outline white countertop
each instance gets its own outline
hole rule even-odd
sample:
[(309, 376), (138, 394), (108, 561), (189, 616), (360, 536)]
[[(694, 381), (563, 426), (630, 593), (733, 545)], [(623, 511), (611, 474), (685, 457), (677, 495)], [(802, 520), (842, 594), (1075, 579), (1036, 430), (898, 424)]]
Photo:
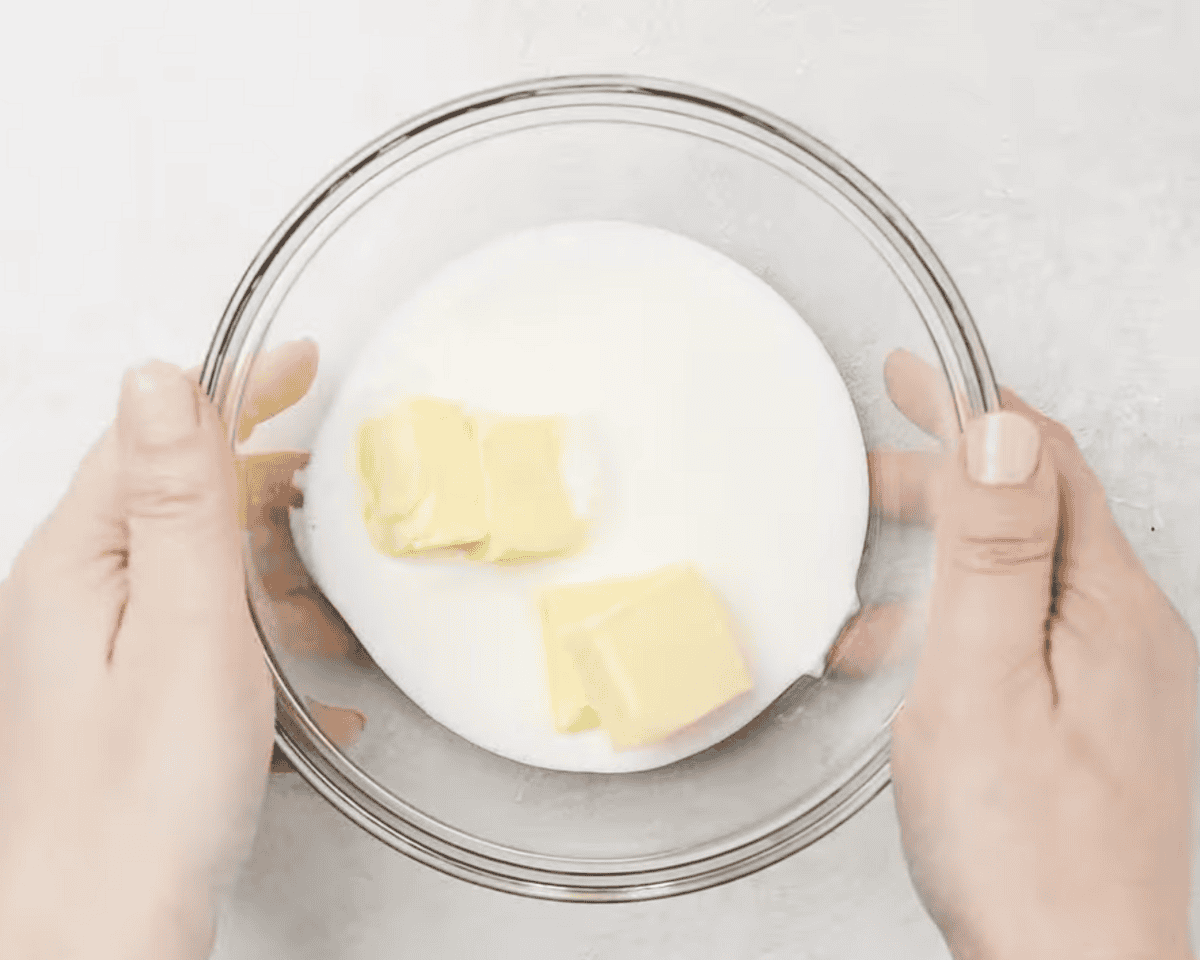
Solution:
[[(485, 86), (546, 74), (625, 71), (698, 82), (773, 109), (832, 144), (883, 186), (933, 243), (970, 303), (1000, 378), (1076, 431), (1136, 549), (1195, 630), (1200, 628), (1200, 11), (1190, 0), (1019, 0), (976, 7), (968, 0), (488, 0), (166, 4), (127, 0), (103, 4), (70, 3), (6, 9), (0, 43), (0, 447), (5, 466), (0, 503), (0, 573), (63, 490), (80, 456), (113, 414), (121, 371), (154, 355), (188, 366), (198, 362), (236, 280), (270, 230), (314, 181), (364, 142), (413, 113)], [(274, 779), (258, 841), (218, 940), (219, 960), (394, 957), (577, 960), (707, 958), (919, 958), (945, 955), (937, 932), (918, 905), (905, 873), (889, 794), (815, 846), (756, 876), (701, 894), (641, 905), (602, 907), (540, 903), (477, 889), (409, 862), (351, 826), (294, 776)]]

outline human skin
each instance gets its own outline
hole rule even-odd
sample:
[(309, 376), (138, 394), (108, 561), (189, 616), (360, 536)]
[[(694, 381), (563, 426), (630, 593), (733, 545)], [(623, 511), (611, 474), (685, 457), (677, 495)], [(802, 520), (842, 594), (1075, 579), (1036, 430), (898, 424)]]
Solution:
[[(900, 353), (887, 366), (889, 390), (903, 412), (946, 441), (946, 453), (873, 452), (872, 494), (876, 507), (900, 519), (935, 519), (939, 541), (933, 593), (917, 607), (866, 611), (831, 654), (831, 669), (852, 673), (874, 669), (925, 636), (915, 684), (894, 726), (893, 772), (903, 840), (915, 885), (958, 960), (1186, 958), (1196, 650), (1192, 635), (1138, 562), (1107, 510), (1102, 489), (1065, 430), (1006, 394), (1009, 412), (973, 422), (959, 444), (937, 372)], [(285, 451), (234, 461), (216, 411), (179, 370), (158, 363), (126, 378), (117, 423), (87, 456), (67, 496), (22, 552), (0, 593), (0, 763), (9, 775), (0, 784), (0, 956), (201, 958), (211, 946), (215, 903), (250, 846), (271, 750), (272, 697), (260, 649), (247, 615), (240, 526), (263, 569), (265, 596), (281, 607), (299, 642), (320, 656), (354, 656), (352, 639), (332, 628), (286, 534), (288, 509), (301, 502), (290, 480), (305, 454)], [(238, 436), (299, 398), (313, 380), (316, 349), (292, 348), (265, 364)], [(362, 714), (311, 703), (314, 718), (344, 743), (362, 731)]]
[(909, 613), (895, 607), (870, 611), (842, 639), (830, 665), (861, 674), (925, 638), (913, 685), (893, 726), (892, 770), (902, 839), (914, 884), (957, 960), (1125, 960), (1190, 958), (1188, 915), (1197, 669), (1196, 640), (1123, 537), (1107, 505), (1105, 492), (1067, 430), (1005, 390), (1002, 413), (970, 423), (961, 438), (949, 426), (953, 415), (938, 373), (909, 354), (895, 354), (888, 364), (888, 388), (900, 409), (947, 444), (944, 455), (875, 455), (877, 501), (904, 520), (934, 517), (938, 554), (930, 596)]
[[(88, 453), (62, 502), (32, 536), (0, 588), (0, 827), (0, 957), (195, 958), (209, 953), (217, 904), (249, 849), (262, 800), (273, 739), (273, 691), (246, 603), (241, 527), (255, 548), (299, 500), (290, 478), (304, 456), (288, 451), (233, 460), (218, 412), (196, 388), (195, 376), (158, 362), (125, 377), (116, 422)], [(238, 436), (300, 399), (316, 375), (316, 345), (298, 341), (264, 356), (254, 373)], [(267, 597), (301, 625), (313, 600), (285, 550)], [(330, 738), (345, 747), (362, 731), (362, 714), (309, 701), (309, 709)], [(293, 637), (323, 657), (352, 654), (347, 641), (307, 627)]]
[(121, 957), (195, 958), (211, 947), (215, 904), (252, 841), (272, 751), (273, 690), (246, 605), (238, 526), (236, 480), (225, 431), (215, 411), (179, 369), (157, 361), (129, 374), (123, 384), (116, 423), (88, 453), (62, 502), (20, 553), (0, 591), (0, 710), (0, 923), (0, 955), (28, 958)]

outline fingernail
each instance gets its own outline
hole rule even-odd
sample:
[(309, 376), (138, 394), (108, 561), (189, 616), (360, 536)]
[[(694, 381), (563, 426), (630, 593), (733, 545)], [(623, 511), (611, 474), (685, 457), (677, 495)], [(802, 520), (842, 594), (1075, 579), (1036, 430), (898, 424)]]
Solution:
[(152, 361), (126, 374), (122, 400), (125, 417), (135, 431), (138, 441), (151, 446), (167, 445), (186, 438), (196, 431), (199, 425), (199, 414), (195, 390), (178, 367), (161, 361)]
[(1026, 483), (1033, 474), (1039, 459), (1041, 444), (1040, 432), (1029, 420), (1006, 410), (974, 419), (968, 425), (965, 432), (966, 464), (968, 475), (976, 482), (991, 486), (1011, 486)]
[(366, 719), (364, 714), (356, 710), (329, 706), (306, 696), (306, 702), (310, 712), (318, 726), (338, 747), (347, 748), (355, 743), (365, 728)]

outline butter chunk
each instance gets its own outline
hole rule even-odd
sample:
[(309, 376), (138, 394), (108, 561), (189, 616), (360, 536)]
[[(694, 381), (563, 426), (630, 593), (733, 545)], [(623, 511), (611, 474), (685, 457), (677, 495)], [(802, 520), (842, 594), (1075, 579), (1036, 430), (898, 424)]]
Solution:
[(617, 750), (655, 743), (690, 724), (751, 688), (752, 682), (736, 644), (723, 605), (692, 564), (681, 564), (668, 567), (653, 576), (648, 584), (630, 588), (627, 596), (613, 607), (583, 620), (562, 640), (572, 655), (588, 704), (594, 709)]
[(375, 548), (394, 557), (435, 549), (479, 542), (487, 535), (483, 478), (474, 426), (457, 404), (432, 397), (408, 398), (383, 417), (367, 420), (359, 430), (357, 449), (359, 474), (367, 498), (362, 512)]
[(567, 638), (585, 621), (608, 612), (645, 589), (654, 579), (647, 577), (557, 587), (544, 591), (540, 601), (551, 705), (556, 729), (564, 733), (574, 733), (593, 728), (600, 724), (600, 719), (588, 702), (586, 693), (576, 668), (572, 652), (567, 645)]
[(536, 558), (568, 552), (578, 545), (586, 531), (586, 522), (576, 516), (561, 471), (563, 441), (560, 422), (554, 417), (506, 417), (482, 415), (475, 418), (482, 466), (487, 536), (469, 555), (474, 559), (496, 562)]

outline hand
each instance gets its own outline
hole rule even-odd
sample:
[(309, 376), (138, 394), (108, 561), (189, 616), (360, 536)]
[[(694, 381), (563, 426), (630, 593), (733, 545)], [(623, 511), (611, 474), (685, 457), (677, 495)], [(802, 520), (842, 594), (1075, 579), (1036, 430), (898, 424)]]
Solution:
[[(10, 579), (0, 585), (0, 808), (0, 954), (30, 956), (198, 957), (208, 954), (215, 902), (249, 848), (263, 791), (274, 704), (259, 645), (248, 618), (237, 526), (239, 518), (267, 575), (269, 597), (298, 622), (285, 636), (324, 656), (346, 656), (354, 640), (305, 623), (304, 612), (323, 600), (294, 555), (286, 510), (301, 503), (290, 478), (308, 455), (283, 451), (229, 460), (228, 442), (211, 406), (175, 368), (158, 363), (126, 379), (117, 422), (88, 455), (64, 500), (19, 556)], [(287, 343), (257, 361), (237, 435), (244, 440), (258, 424), (296, 402), (310, 387), (316, 371), (315, 344)], [(310, 701), (309, 709), (330, 738), (344, 747), (362, 730), (363, 715)], [(174, 423), (182, 437), (165, 436)]]
[[(254, 574), (248, 579), (252, 600), (261, 618), (270, 623), (269, 634), (273, 642), (285, 645), (291, 655), (333, 660), (348, 659), (363, 661), (368, 657), (342, 618), (324, 596), (299, 557), (290, 527), (290, 510), (303, 506), (303, 494), (293, 484), (294, 473), (308, 464), (309, 453), (297, 450), (279, 450), (236, 457), (239, 482), (239, 518), (254, 565)], [(293, 340), (259, 357), (255, 364), (239, 424), (238, 440), (246, 440), (259, 424), (297, 403), (309, 391), (318, 370), (318, 352), (315, 342)], [(311, 698), (304, 698), (311, 717), (333, 743), (344, 750), (357, 742), (367, 720), (360, 711), (326, 705)], [(292, 766), (277, 748), (271, 762), (274, 772), (291, 772)]]
[(88, 453), (62, 502), (26, 545), (0, 589), (0, 769), (0, 955), (28, 957), (184, 958), (206, 956), (212, 942), (214, 902), (249, 848), (264, 790), (272, 744), (273, 690), (248, 612), (237, 522), (237, 486), (225, 431), (214, 409), (177, 367), (155, 362), (125, 377), (117, 421)]
[[(918, 891), (959, 960), (1023, 958), (1190, 958), (1187, 924), (1197, 653), (1192, 633), (1141, 565), (1108, 509), (1103, 489), (1066, 430), (1005, 391), (1003, 412), (971, 422), (958, 443), (948, 428), (952, 410), (937, 372), (903, 353), (888, 362), (889, 391), (904, 412), (948, 443), (939, 460), (881, 453), (876, 459), (877, 501), (908, 517), (928, 516), (936, 503), (937, 559), (923, 650), (914, 684), (893, 726), (893, 775), (904, 846)], [(912, 643), (919, 618), (885, 608), (848, 630), (832, 664), (892, 657)]]

